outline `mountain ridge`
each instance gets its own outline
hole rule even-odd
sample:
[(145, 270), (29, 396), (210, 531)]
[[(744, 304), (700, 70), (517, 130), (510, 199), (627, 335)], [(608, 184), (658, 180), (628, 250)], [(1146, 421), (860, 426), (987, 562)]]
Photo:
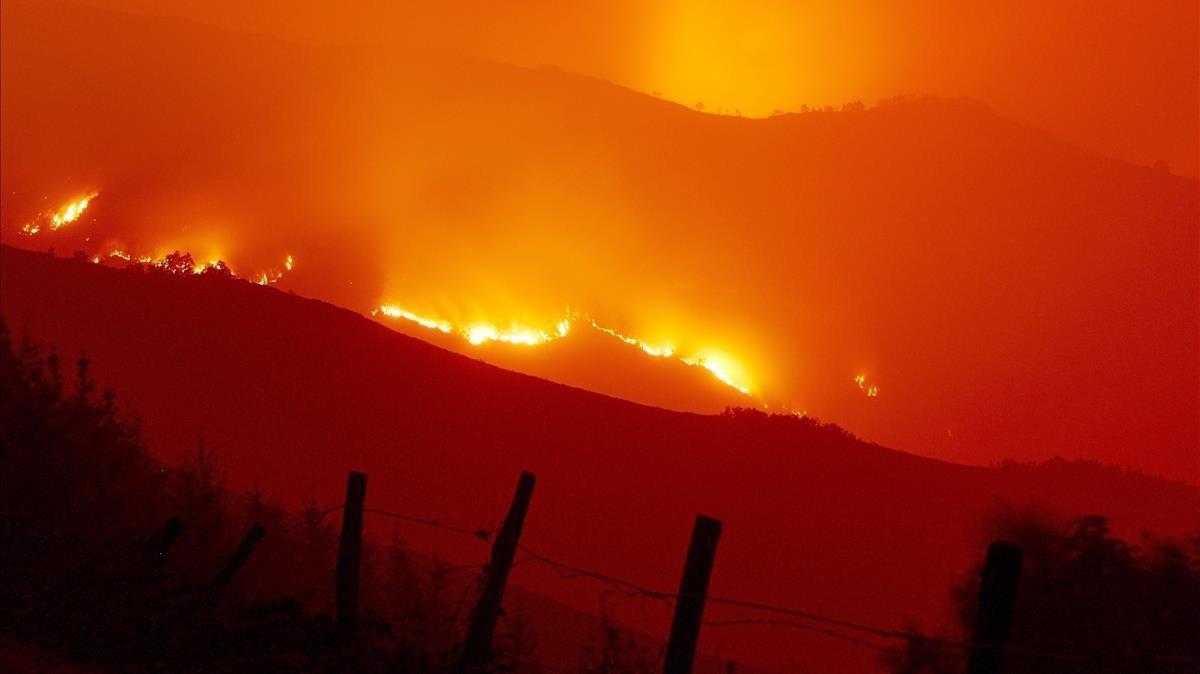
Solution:
[[(0, 239), (14, 245), (102, 253), (114, 245), (153, 256), (180, 249), (202, 259), (220, 257), (239, 270), (267, 269), (294, 253), (298, 265), (285, 287), (361, 311), (389, 302), (453, 322), (553, 324), (570, 305), (627, 334), (677, 346), (681, 353), (721, 352), (771, 408), (806, 410), (890, 446), (972, 464), (1015, 458), (1087, 457), (1195, 481), (1200, 365), (1194, 341), (1200, 322), (1195, 257), (1200, 183), (1100, 156), (961, 100), (923, 99), (837, 113), (815, 112), (752, 120), (704, 113), (584, 76), (441, 55), (414, 56), (398, 45), (388, 54), (304, 48), (247, 34), (75, 7), (5, 2)], [(100, 194), (80, 224), (29, 240), (18, 229), (50, 203), (98, 190)], [(638, 371), (608, 375), (606, 393), (670, 408), (717, 412), (722, 406), (635, 385)], [(603, 383), (594, 371), (539, 371), (536, 363), (522, 369), (596, 391)], [(870, 399), (854, 383), (861, 374), (882, 393)], [(28, 38), (46, 32), (59, 36), (61, 44)]]

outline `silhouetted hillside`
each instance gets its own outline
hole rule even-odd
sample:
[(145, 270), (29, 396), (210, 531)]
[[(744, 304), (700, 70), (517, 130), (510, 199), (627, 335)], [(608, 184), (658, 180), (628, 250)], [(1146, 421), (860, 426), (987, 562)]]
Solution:
[[(370, 671), (447, 672), (457, 658), (470, 606), (477, 600), (479, 565), (457, 566), (408, 548), (398, 528), (388, 538), (365, 541), (361, 600), (365, 624), (354, 641), (337, 649), (333, 632), (334, 553), (339, 508), (319, 504), (309, 495), (290, 513), (255, 483), (247, 493), (230, 492), (212, 451), (202, 443), (177, 467), (152, 460), (136, 423), (124, 414), (112, 390), (98, 391), (86, 357), (66, 365), (54, 349), (23, 339), (15, 344), (5, 325), (0, 324), (0, 564), (6, 571), (0, 578), (0, 662), (7, 672), (71, 672), (63, 660), (120, 671)], [(647, 666), (661, 642), (517, 587), (512, 589), (489, 671), (538, 673), (542, 662), (593, 661), (620, 657), (624, 666)], [(217, 583), (218, 573), (245, 531), (262, 526), (263, 538), (229, 583)], [(623, 648), (597, 651), (590, 644), (605, 635), (619, 635)], [(717, 672), (724, 666), (701, 653), (697, 671)], [(162, 532), (173, 525), (181, 536), (166, 544)], [(538, 617), (538, 630), (530, 627), (529, 615)]]
[[(130, 15), (61, 3), (10, 0), (3, 5), (0, 233), (10, 245), (94, 252), (118, 245), (155, 255), (177, 249), (223, 257), (237, 269), (258, 270), (294, 253), (298, 266), (286, 287), (361, 312), (388, 301), (454, 320), (531, 321), (545, 328), (570, 305), (632, 334), (727, 351), (753, 375), (753, 388), (774, 403), (808, 411), (889, 446), (968, 463), (1084, 456), (1195, 482), (1200, 431), (1200, 275), (1196, 273), (1200, 182), (1091, 153), (966, 101), (918, 97), (865, 108), (750, 119), (712, 115), (597, 80), (550, 69), (523, 69), (453, 55), (413, 52), (401, 41), (373, 51), (307, 47), (174, 19)], [(562, 367), (530, 357), (525, 370), (665, 407), (716, 412), (670, 387), (639, 386), (645, 368)], [(79, 224), (32, 240), (16, 232), (42, 209), (93, 189), (102, 193)], [(868, 401), (852, 382), (861, 372), (880, 382), (883, 394)]]
[[(338, 503), (348, 468), (370, 473), (369, 505), (470, 526), (492, 526), (502, 515), (519, 469), (535, 471), (539, 480), (523, 541), (541, 553), (671, 591), (676, 584), (693, 516), (702, 511), (726, 522), (712, 587), (714, 594), (766, 600), (894, 628), (915, 615), (928, 628), (951, 618), (947, 587), (983, 553), (978, 523), (997, 507), (1038, 505), (1061, 515), (1098, 512), (1110, 515), (1118, 532), (1178, 533), (1194, 527), (1200, 496), (1195, 488), (1113, 470), (1065, 463), (1042, 468), (973, 468), (925, 459), (859, 441), (839, 429), (753, 412), (722, 416), (683, 414), (645, 407), (494, 368), (401, 335), (350, 311), (239, 281), (108, 268), (4, 247), (0, 261), (0, 308), (11, 330), (56, 344), (65, 358), (86, 350), (99, 384), (113, 387), (144, 422), (146, 438), (162, 460), (177, 464), (193, 451), (201, 434), (228, 471), (230, 489), (245, 490), (253, 479), (286, 504), (301, 501), (313, 486), (319, 502)], [(703, 651), (779, 669), (799, 661), (869, 671), (874, 655), (803, 632), (729, 627), (704, 630)], [(605, 587), (527, 564), (514, 571), (513, 582), (585, 609), (595, 609)], [(651, 635), (665, 631), (666, 608), (617, 595), (601, 599), (612, 616)], [(471, 542), (418, 530), (403, 532), (415, 550), (473, 563), (483, 551)], [(710, 617), (723, 618), (728, 611), (714, 606)]]

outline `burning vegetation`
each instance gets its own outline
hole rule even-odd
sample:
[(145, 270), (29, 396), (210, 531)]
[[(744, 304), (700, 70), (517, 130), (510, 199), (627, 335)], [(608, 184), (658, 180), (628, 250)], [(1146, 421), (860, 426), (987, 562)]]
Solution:
[(672, 359), (689, 366), (703, 368), (719, 381), (746, 396), (752, 395), (749, 385), (735, 378), (731, 371), (738, 366), (731, 361), (704, 355), (680, 355), (672, 345), (654, 345), (640, 339), (626, 335), (599, 323), (593, 318), (568, 309), (565, 317), (556, 323), (551, 331), (514, 324), (505, 330), (490, 323), (477, 321), (463, 326), (457, 326), (446, 320), (419, 315), (396, 304), (384, 304), (373, 310), (371, 314), (409, 321), (424, 328), (436, 330), (445, 334), (456, 334), (474, 346), (489, 342), (535, 346), (564, 338), (571, 332), (573, 324), (581, 324), (636, 348), (651, 357)]
[(65, 226), (78, 220), (87, 208), (91, 201), (98, 196), (99, 192), (93, 192), (87, 195), (67, 203), (56, 210), (44, 212), (32, 221), (22, 226), (20, 231), (27, 236), (32, 236), (37, 234), (45, 228), (51, 231), (56, 231)]

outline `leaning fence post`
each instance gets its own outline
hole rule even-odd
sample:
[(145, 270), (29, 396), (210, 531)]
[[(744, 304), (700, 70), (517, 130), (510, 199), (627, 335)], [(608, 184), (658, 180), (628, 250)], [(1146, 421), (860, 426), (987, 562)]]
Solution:
[(535, 483), (535, 475), (522, 471), (512, 503), (502, 526), (494, 541), (490, 559), (485, 572), (484, 585), (472, 615), (457, 670), (460, 674), (483, 671), (489, 660), (493, 635), (499, 614), (507, 580), (518, 545), (521, 532), (528, 509)]
[(159, 531), (152, 536), (150, 540), (150, 547), (155, 556), (155, 559), (159, 561), (165, 561), (168, 552), (175, 542), (182, 536), (186, 529), (185, 525), (178, 517), (172, 516)]
[(353, 471), (349, 473), (343, 511), (343, 521), (336, 565), (335, 591), (336, 595), (336, 619), (335, 632), (339, 641), (353, 637), (357, 627), (358, 600), (362, 543), (363, 513), (367, 482), (367, 474)]
[(697, 515), (689, 546), (664, 661), (664, 674), (690, 674), (696, 650), (706, 597), (717, 545), (721, 530), (721, 521), (702, 515)]
[(233, 579), (252, 554), (258, 544), (266, 534), (266, 530), (260, 523), (255, 523), (251, 527), (215, 579), (212, 590), (214, 602), (219, 602)]
[(971, 649), (967, 670), (967, 674), (1000, 674), (1004, 657), (1004, 649), (1009, 641), (1019, 581), (1022, 569), (1022, 550), (1009, 542), (997, 541), (989, 546), (981, 581), (978, 612), (971, 644), (977, 647)]

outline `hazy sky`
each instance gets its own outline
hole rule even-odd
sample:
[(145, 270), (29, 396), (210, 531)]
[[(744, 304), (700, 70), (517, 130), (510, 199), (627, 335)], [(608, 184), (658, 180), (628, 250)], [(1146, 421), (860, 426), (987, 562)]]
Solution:
[[(11, 0), (4, 5), (0, 229), (6, 243), (100, 256), (117, 249), (155, 256), (184, 249), (202, 260), (222, 258), (244, 274), (279, 268), (291, 253), (298, 267), (280, 287), (363, 312), (389, 302), (438, 319), (553, 329), (570, 306), (614, 329), (716, 363), (776, 408), (806, 411), (883, 444), (962, 462), (1081, 455), (1195, 480), (1200, 376), (1196, 181), (1104, 158), (971, 104), (933, 100), (848, 112), (747, 119), (708, 114), (586, 77), (411, 50), (409, 41), (368, 50), (302, 44), (183, 21)], [(659, 67), (685, 69), (703, 57), (652, 58), (689, 32), (663, 29), (644, 12), (558, 16), (559, 26), (591, 26), (590, 41), (548, 27), (554, 13), (526, 11), (527, 41), (518, 41), (481, 7), (471, 22), (382, 20), (332, 15), (320, 34), (343, 38), (358, 26), (365, 40), (397, 25), (427, 45), (461, 43), (517, 62), (545, 60), (633, 75)], [(100, 193), (76, 225), (29, 238), (19, 228), (57, 206), (94, 191)], [(313, 12), (242, 16), (232, 7), (222, 21), (301, 36), (318, 31)], [(534, 368), (540, 375), (668, 407), (661, 399), (595, 385), (596, 367), (582, 359), (568, 376)], [(928, 72), (946, 78), (987, 71), (952, 67), (926, 44), (910, 56), (937, 62)], [(812, 83), (834, 100), (868, 97), (828, 74)], [(723, 82), (750, 107), (765, 88), (731, 75)], [(1138, 90), (1160, 85), (1186, 98), (1191, 86), (1128, 74)], [(693, 70), (662, 79), (666, 85), (716, 87)], [(1061, 100), (1083, 127), (1110, 117)], [(752, 34), (770, 21), (717, 22)], [(773, 28), (749, 44), (788, 45)], [(848, 57), (829, 57), (824, 66), (857, 73)], [(636, 388), (647, 370), (635, 366), (620, 379)], [(872, 398), (853, 381), (860, 374), (881, 393)], [(1076, 71), (1060, 88), (1092, 86)], [(869, 48), (845, 49), (866, 64)], [(649, 31), (660, 39), (613, 39)], [(684, 17), (667, 26), (708, 26)]]
[(345, 2), (331, 15), (327, 3), (314, 1), (212, 2), (205, 0), (89, 0), (94, 4), (147, 13), (167, 13), (304, 42), (353, 44), (384, 43), (456, 51), (521, 65), (553, 65), (687, 103), (755, 115), (800, 108), (923, 93), (980, 98), (1007, 116), (1116, 157), (1147, 164), (1164, 159), (1177, 173), (1196, 177), (1200, 140), (1200, 10), (1193, 0), (1058, 2), (961, 3), (948, 0), (903, 0), (819, 2), (796, 0), (687, 0), (583, 2), (528, 0), (500, 3), (470, 0), (448, 3)]

